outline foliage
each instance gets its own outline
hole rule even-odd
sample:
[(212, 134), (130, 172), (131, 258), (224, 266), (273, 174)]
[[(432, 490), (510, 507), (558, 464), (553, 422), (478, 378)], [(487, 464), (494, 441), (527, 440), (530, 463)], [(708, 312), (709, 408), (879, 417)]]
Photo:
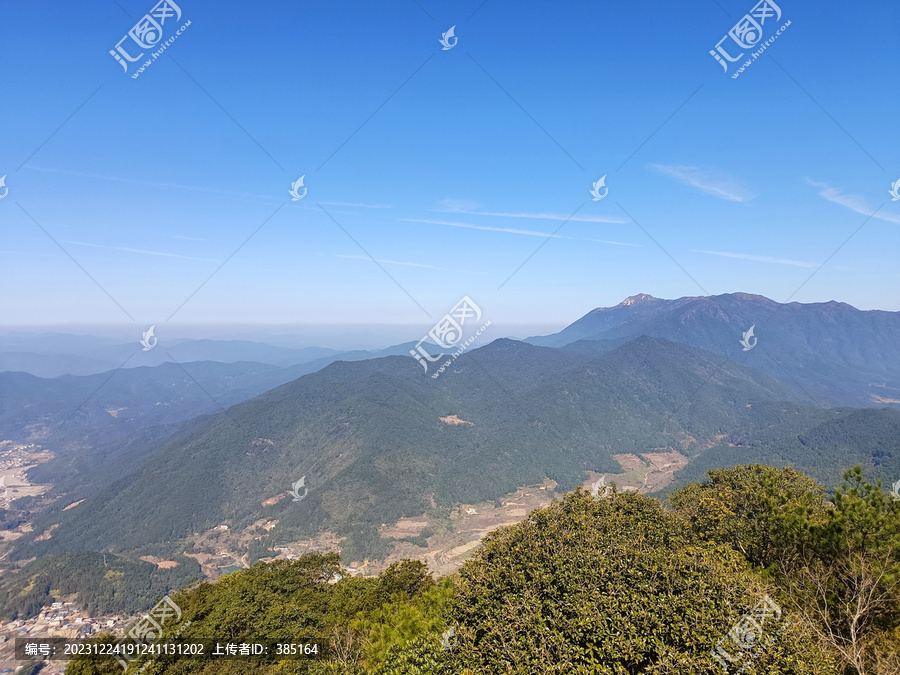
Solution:
[[(653, 498), (622, 492), (598, 500), (581, 489), (532, 514), (523, 522), (491, 532), (459, 573), (434, 582), (421, 561), (395, 562), (378, 577), (333, 579), (340, 568), (338, 554), (311, 554), (292, 561), (261, 562), (211, 583), (202, 583), (172, 596), (183, 610), (182, 635), (187, 638), (253, 639), (320, 639), (329, 644), (327, 657), (313, 661), (210, 662), (187, 658), (148, 664), (146, 675), (238, 675), (446, 675), (560, 673), (611, 675), (711, 675), (722, 672), (711, 652), (765, 595), (782, 606), (781, 629), (764, 635), (770, 640), (753, 660), (745, 657), (743, 675), (896, 675), (900, 642), (897, 584), (898, 504), (864, 481), (858, 468), (846, 474), (847, 484), (827, 503), (823, 489), (798, 471), (753, 465), (713, 472), (707, 481), (676, 492), (669, 511)], [(97, 675), (116, 672), (77, 659), (68, 666), (75, 675)], [(452, 627), (456, 637), (442, 645), (442, 635)]]
[(798, 611), (802, 611), (816, 627), (822, 640), (840, 653), (846, 664), (861, 674), (870, 673), (883, 674), (896, 673), (900, 626), (900, 503), (889, 498), (880, 488), (865, 481), (859, 465), (844, 474), (845, 485), (835, 491), (833, 505), (823, 519), (810, 519), (798, 522), (786, 542), (791, 544), (793, 556), (784, 558), (779, 570), (790, 598)]
[(860, 465), (844, 473), (845, 486), (836, 489), (831, 502), (826, 502), (824, 489), (796, 471), (755, 465), (710, 471), (708, 481), (700, 485), (692, 484), (677, 492), (670, 501), (698, 536), (708, 541), (724, 541), (744, 553), (751, 564), (768, 567), (769, 578), (779, 586), (791, 610), (801, 616), (825, 647), (838, 655), (852, 674), (894, 675), (897, 671), (900, 637), (900, 503), (889, 498), (881, 488), (865, 481)]
[(751, 564), (766, 568), (780, 558), (779, 540), (796, 527), (799, 519), (819, 519), (825, 512), (825, 490), (810, 478), (790, 468), (781, 470), (761, 465), (748, 465), (708, 471), (709, 480), (701, 484), (690, 484), (670, 496), (670, 502), (677, 513), (684, 517), (695, 534), (703, 540), (727, 543), (742, 553)]
[[(378, 609), (365, 613), (351, 623), (351, 627), (365, 637), (365, 647), (362, 651), (361, 660), (368, 669), (377, 671), (387, 667), (386, 661), (394, 662), (397, 668), (402, 659), (399, 655), (406, 650), (408, 643), (418, 639), (428, 645), (440, 647), (438, 639), (446, 628), (444, 619), (445, 608), (453, 593), (453, 587), (448, 579), (439, 585), (431, 587), (419, 596), (405, 597), (401, 594), (394, 594), (391, 601), (385, 603)], [(428, 647), (427, 652), (433, 651)]]
[(176, 568), (160, 569), (153, 563), (131, 560), (110, 554), (83, 552), (72, 552), (38, 559), (26, 565), (4, 583), (0, 597), (0, 611), (6, 619), (28, 618), (37, 614), (41, 608), (70, 595), (75, 595), (75, 602), (91, 614), (105, 614), (117, 612), (132, 613), (143, 610), (153, 604), (157, 598), (172, 590), (180, 588), (201, 575), (200, 567), (196, 560), (185, 556), (175, 556)]
[[(694, 543), (679, 518), (665, 512), (657, 501), (628, 493), (597, 501), (580, 489), (562, 502), (533, 513), (528, 521), (487, 536), (476, 557), (463, 566), (450, 612), (451, 620), (459, 624), (458, 662), (485, 673), (715, 673), (718, 667), (709, 654), (719, 638), (767, 591), (745, 568), (744, 560), (727, 546)], [(831, 672), (807, 634), (786, 631), (754, 663), (754, 667), (790, 674)]]
[[(14, 541), (11, 559), (26, 559), (69, 550), (106, 550), (133, 555), (181, 553), (196, 536), (227, 520), (235, 533), (263, 520), (279, 520), (267, 543), (255, 543), (245, 551), (253, 562), (278, 541), (306, 540), (325, 530), (340, 535), (344, 562), (385, 558), (395, 541), (381, 538), (380, 527), (404, 516), (431, 515), (460, 503), (494, 501), (524, 485), (534, 485), (549, 477), (567, 491), (582, 481), (585, 469), (608, 473), (620, 469), (612, 455), (662, 447), (678, 448), (705, 468), (716, 459), (739, 463), (755, 451), (765, 463), (784, 461), (835, 475), (841, 448), (859, 447), (855, 461), (879, 460), (879, 471), (900, 470), (900, 454), (892, 450), (900, 425), (900, 411), (823, 410), (802, 405), (795, 389), (759, 372), (722, 364), (705, 351), (656, 338), (639, 338), (605, 353), (578, 353), (542, 348), (502, 339), (454, 361), (455, 377), (431, 381), (411, 359), (400, 357), (337, 363), (236, 405), (217, 416), (199, 416), (165, 439), (139, 444), (146, 461), (129, 468), (115, 462), (119, 480), (100, 489), (96, 484), (79, 508), (35, 514), (33, 532)], [(299, 503), (288, 498), (270, 502), (304, 475), (310, 493)], [(735, 446), (725, 458), (706, 448), (724, 435)], [(473, 424), (448, 425), (439, 418), (452, 413)], [(37, 537), (53, 525), (59, 525), (48, 540)], [(424, 533), (407, 541), (424, 545)], [(72, 480), (91, 471), (69, 471)]]

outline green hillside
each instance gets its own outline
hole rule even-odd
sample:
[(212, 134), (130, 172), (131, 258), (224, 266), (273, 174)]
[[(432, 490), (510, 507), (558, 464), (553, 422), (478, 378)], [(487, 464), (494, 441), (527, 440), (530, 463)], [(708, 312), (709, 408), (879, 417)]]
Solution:
[(900, 413), (891, 409), (849, 409), (831, 409), (818, 423), (799, 433), (779, 433), (764, 444), (750, 444), (745, 434), (737, 433), (729, 435), (729, 441), (743, 443), (740, 447), (718, 445), (708, 449), (692, 460), (688, 466), (676, 473), (674, 482), (665, 492), (670, 492), (686, 483), (701, 480), (704, 474), (711, 469), (734, 466), (749, 462), (782, 465), (788, 464), (823, 483), (833, 482), (835, 467), (859, 464), (867, 467), (868, 475), (888, 486), (900, 478)]
[[(165, 639), (177, 632), (183, 640), (218, 639), (237, 642), (318, 640), (326, 651), (315, 660), (284, 659), (272, 654), (262, 661), (176, 657), (132, 664), (129, 675), (141, 667), (151, 675), (265, 675), (281, 673), (320, 675), (438, 675), (553, 674), (637, 675), (742, 673), (757, 675), (896, 675), (900, 666), (900, 504), (866, 483), (859, 468), (847, 473), (833, 503), (824, 501), (825, 488), (801, 473), (756, 465), (718, 471), (676, 493), (670, 509), (646, 496), (618, 492), (597, 500), (582, 489), (543, 509), (533, 511), (526, 521), (492, 532), (458, 573), (434, 582), (419, 561), (397, 562), (377, 578), (347, 578), (331, 583), (340, 569), (337, 555), (310, 554), (298, 560), (265, 563), (172, 595), (184, 615), (164, 631)], [(81, 658), (69, 663), (68, 675), (121, 674), (113, 661)]]
[[(586, 469), (610, 474), (620, 470), (612, 455), (672, 447), (694, 459), (732, 438), (735, 457), (746, 451), (766, 455), (766, 448), (774, 448), (780, 461), (818, 466), (834, 480), (839, 462), (828, 466), (813, 459), (825, 448), (855, 445), (861, 456), (874, 451), (858, 423), (814, 431), (827, 421), (852, 416), (855, 410), (825, 410), (801, 406), (802, 393), (763, 373), (728, 364), (709, 352), (655, 338), (642, 337), (600, 355), (573, 353), (502, 339), (457, 359), (453, 373), (436, 381), (423, 376), (413, 359), (394, 357), (352, 363), (340, 362), (233, 407), (223, 414), (196, 419), (166, 441), (145, 464), (70, 512), (55, 511), (36, 519), (35, 533), (59, 523), (49, 540), (20, 539), (13, 556), (20, 558), (83, 549), (136, 553), (182, 553), (184, 537), (207, 530), (226, 519), (238, 530), (260, 519), (279, 519), (279, 525), (256, 545), (262, 550), (280, 541), (303, 539), (326, 529), (343, 537), (344, 560), (383, 557), (391, 545), (376, 532), (381, 524), (424, 513), (442, 518), (457, 504), (492, 500), (548, 477), (568, 491), (583, 482)], [(287, 497), (265, 506), (263, 501), (286, 495), (294, 481), (305, 476), (308, 495), (298, 503)], [(889, 441), (876, 450), (897, 467), (898, 455)], [(900, 413), (884, 411), (886, 428), (900, 429)], [(452, 414), (471, 424), (447, 424), (439, 418)], [(784, 438), (809, 436), (807, 444), (789, 445)]]
[(152, 605), (156, 598), (172, 590), (181, 588), (201, 575), (199, 565), (194, 559), (183, 556), (176, 556), (177, 567), (162, 570), (153, 563), (129, 560), (110, 554), (86, 552), (72, 552), (38, 559), (24, 566), (21, 570), (5, 574), (0, 598), (0, 613), (6, 620), (34, 616), (42, 607), (70, 596), (90, 614), (136, 613)]

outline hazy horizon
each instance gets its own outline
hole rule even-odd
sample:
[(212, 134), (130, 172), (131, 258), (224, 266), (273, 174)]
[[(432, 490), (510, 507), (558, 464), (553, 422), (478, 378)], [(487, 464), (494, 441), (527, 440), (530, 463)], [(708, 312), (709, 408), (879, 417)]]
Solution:
[[(854, 7), (854, 22), (824, 48), (819, 37), (839, 11), (781, 3), (779, 22), (792, 25), (736, 80), (708, 53), (748, 7), (709, 3), (686, 20), (680, 5), (660, 5), (649, 22), (639, 6), (547, 6), (527, 3), (505, 12), (500, 5), (356, 7), (351, 22), (341, 6), (283, 6), (263, 1), (239, 26), (220, 11), (181, 2), (179, 24), (192, 23), (137, 79), (108, 53), (147, 8), (133, 0), (122, 4), (45, 12), (27, 3), (5, 7), (5, 54), (30, 54), (5, 74), (4, 91), (19, 104), (0, 111), (7, 136), (0, 157), (6, 191), (0, 210), (6, 224), (0, 278), (4, 321), (19, 325), (133, 322), (134, 327), (167, 324), (431, 324), (465, 295), (474, 299), (498, 325), (527, 323), (565, 325), (596, 306), (612, 306), (638, 291), (665, 298), (739, 291), (804, 302), (842, 301), (862, 309), (900, 310), (900, 271), (895, 264), (900, 238), (900, 205), (888, 192), (900, 175), (900, 131), (894, 121), (900, 94), (891, 84), (900, 50), (892, 33), (900, 7), (884, 0)], [(442, 50), (439, 39), (452, 25), (459, 43)], [(302, 175), (304, 182), (296, 200), (288, 192)], [(601, 199), (590, 190), (603, 178)]]

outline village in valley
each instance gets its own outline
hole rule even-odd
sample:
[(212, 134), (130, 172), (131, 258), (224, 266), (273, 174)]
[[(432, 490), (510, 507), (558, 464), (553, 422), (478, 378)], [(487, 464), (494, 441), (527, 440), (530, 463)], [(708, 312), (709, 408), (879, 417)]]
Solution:
[[(121, 614), (93, 617), (72, 602), (55, 602), (49, 607), (44, 607), (37, 616), (29, 619), (17, 619), (0, 623), (0, 673), (15, 673), (23, 666), (23, 662), (15, 659), (15, 639), (20, 638), (29, 638), (33, 637), (37, 640), (50, 637), (81, 638), (90, 638), (102, 633), (122, 635), (133, 617)], [(53, 675), (64, 671), (65, 661), (51, 661), (48, 669), (42, 670), (42, 674)]]

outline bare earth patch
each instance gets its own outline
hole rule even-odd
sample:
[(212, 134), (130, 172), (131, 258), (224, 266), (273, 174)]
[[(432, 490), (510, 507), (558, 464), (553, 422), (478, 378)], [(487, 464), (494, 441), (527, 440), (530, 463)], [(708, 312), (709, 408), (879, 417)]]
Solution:
[[(688, 458), (675, 450), (670, 451), (641, 453), (640, 457), (634, 454), (621, 454), (612, 456), (624, 470), (624, 474), (612, 475), (610, 482), (614, 482), (619, 490), (635, 491), (643, 493), (657, 491), (669, 485), (674, 479), (674, 473), (688, 464)], [(589, 471), (592, 475), (591, 481), (595, 480), (592, 476), (599, 475)]]
[(267, 499), (261, 502), (261, 505), (265, 507), (273, 505), (285, 498), (291, 493), (285, 492), (269, 499)]
[(456, 415), (457, 414), (453, 414), (438, 418), (443, 422), (450, 425), (463, 425), (461, 424), (475, 425), (472, 422), (463, 420)]
[[(375, 575), (384, 570), (390, 563), (406, 558), (418, 559), (426, 562), (434, 575), (445, 575), (457, 571), (477, 548), (484, 536), (499, 527), (515, 524), (526, 518), (532, 510), (545, 507), (555, 499), (562, 499), (562, 493), (556, 491), (557, 484), (547, 479), (543, 485), (523, 487), (501, 499), (499, 508), (492, 502), (460, 505), (451, 516), (452, 532), (439, 522), (430, 522), (427, 517), (403, 518), (389, 526), (383, 525), (380, 532), (383, 537), (398, 539), (417, 535), (426, 527), (434, 528), (436, 533), (427, 539), (427, 549), (408, 542), (395, 542), (392, 552), (385, 561), (377, 564), (366, 562), (359, 565), (359, 573), (366, 576)], [(660, 490), (672, 482), (675, 472), (688, 464), (688, 457), (673, 449), (661, 448), (654, 452), (613, 455), (624, 473), (605, 475), (607, 485), (614, 482), (619, 491), (645, 493)], [(589, 489), (590, 485), (604, 475), (589, 471), (585, 487)]]
[(543, 485), (524, 487), (500, 500), (501, 505), (497, 507), (494, 502), (461, 505), (451, 514), (452, 532), (443, 524), (438, 522), (432, 523), (424, 516), (413, 518), (403, 518), (393, 525), (383, 526), (380, 532), (385, 537), (399, 538), (418, 535), (426, 525), (435, 528), (436, 533), (427, 539), (427, 549), (407, 542), (396, 542), (391, 554), (382, 562), (377, 563), (365, 562), (359, 565), (359, 573), (368, 576), (378, 574), (393, 562), (406, 558), (421, 560), (427, 564), (433, 574), (444, 575), (456, 571), (475, 550), (485, 535), (499, 527), (519, 522), (533, 510), (547, 506), (555, 497), (559, 498), (562, 494), (555, 492), (556, 483), (546, 479)]
[(178, 566), (179, 562), (168, 560), (164, 560), (151, 555), (140, 556), (141, 560), (155, 564), (158, 568), (165, 569), (170, 569)]
[(428, 525), (428, 519), (424, 516), (413, 518), (404, 517), (400, 519), (392, 526), (383, 525), (379, 530), (380, 536), (387, 538), (401, 538), (418, 536)]
[(646, 463), (637, 456), (637, 455), (629, 453), (630, 454), (623, 454), (613, 455), (613, 459), (617, 461), (625, 472), (638, 470), (646, 467)]
[[(531, 511), (548, 506), (552, 501), (564, 497), (553, 480), (545, 479), (544, 484), (522, 487), (498, 501), (461, 505), (452, 512), (449, 520), (431, 519), (425, 515), (400, 518), (397, 522), (381, 525), (378, 532), (384, 539), (395, 540), (391, 554), (383, 561), (355, 561), (347, 572), (354, 576), (376, 576), (392, 563), (407, 558), (424, 561), (433, 575), (446, 575), (457, 571), (473, 553), (486, 535), (500, 527), (515, 524), (526, 518)], [(607, 485), (614, 483), (620, 492), (653, 492), (664, 488), (673, 481), (675, 472), (688, 464), (688, 458), (673, 448), (655, 448), (639, 456), (632, 453), (613, 455), (622, 468), (622, 473), (605, 475)], [(278, 558), (293, 558), (308, 552), (340, 551), (341, 539), (330, 533), (324, 533), (312, 540), (282, 544), (276, 548)], [(214, 578), (219, 575), (218, 568), (230, 560), (241, 561), (236, 554), (225, 554), (225, 549), (240, 550), (237, 546), (227, 544), (225, 539), (216, 538), (215, 555), (191, 553), (201, 564), (204, 572)], [(418, 537), (426, 527), (436, 532), (428, 538), (426, 548), (399, 539)], [(438, 418), (449, 425), (473, 424), (454, 414)], [(261, 503), (265, 506), (274, 504), (290, 494), (284, 493)], [(602, 475), (588, 471), (585, 488)], [(252, 529), (257, 532), (264, 521), (259, 521)]]
[(35, 537), (34, 541), (41, 541), (48, 540), (51, 538), (53, 530), (59, 527), (59, 524), (53, 524), (39, 536)]
[(66, 511), (80, 504), (86, 500), (82, 499), (75, 502), (74, 502), (63, 508), (63, 511)]

